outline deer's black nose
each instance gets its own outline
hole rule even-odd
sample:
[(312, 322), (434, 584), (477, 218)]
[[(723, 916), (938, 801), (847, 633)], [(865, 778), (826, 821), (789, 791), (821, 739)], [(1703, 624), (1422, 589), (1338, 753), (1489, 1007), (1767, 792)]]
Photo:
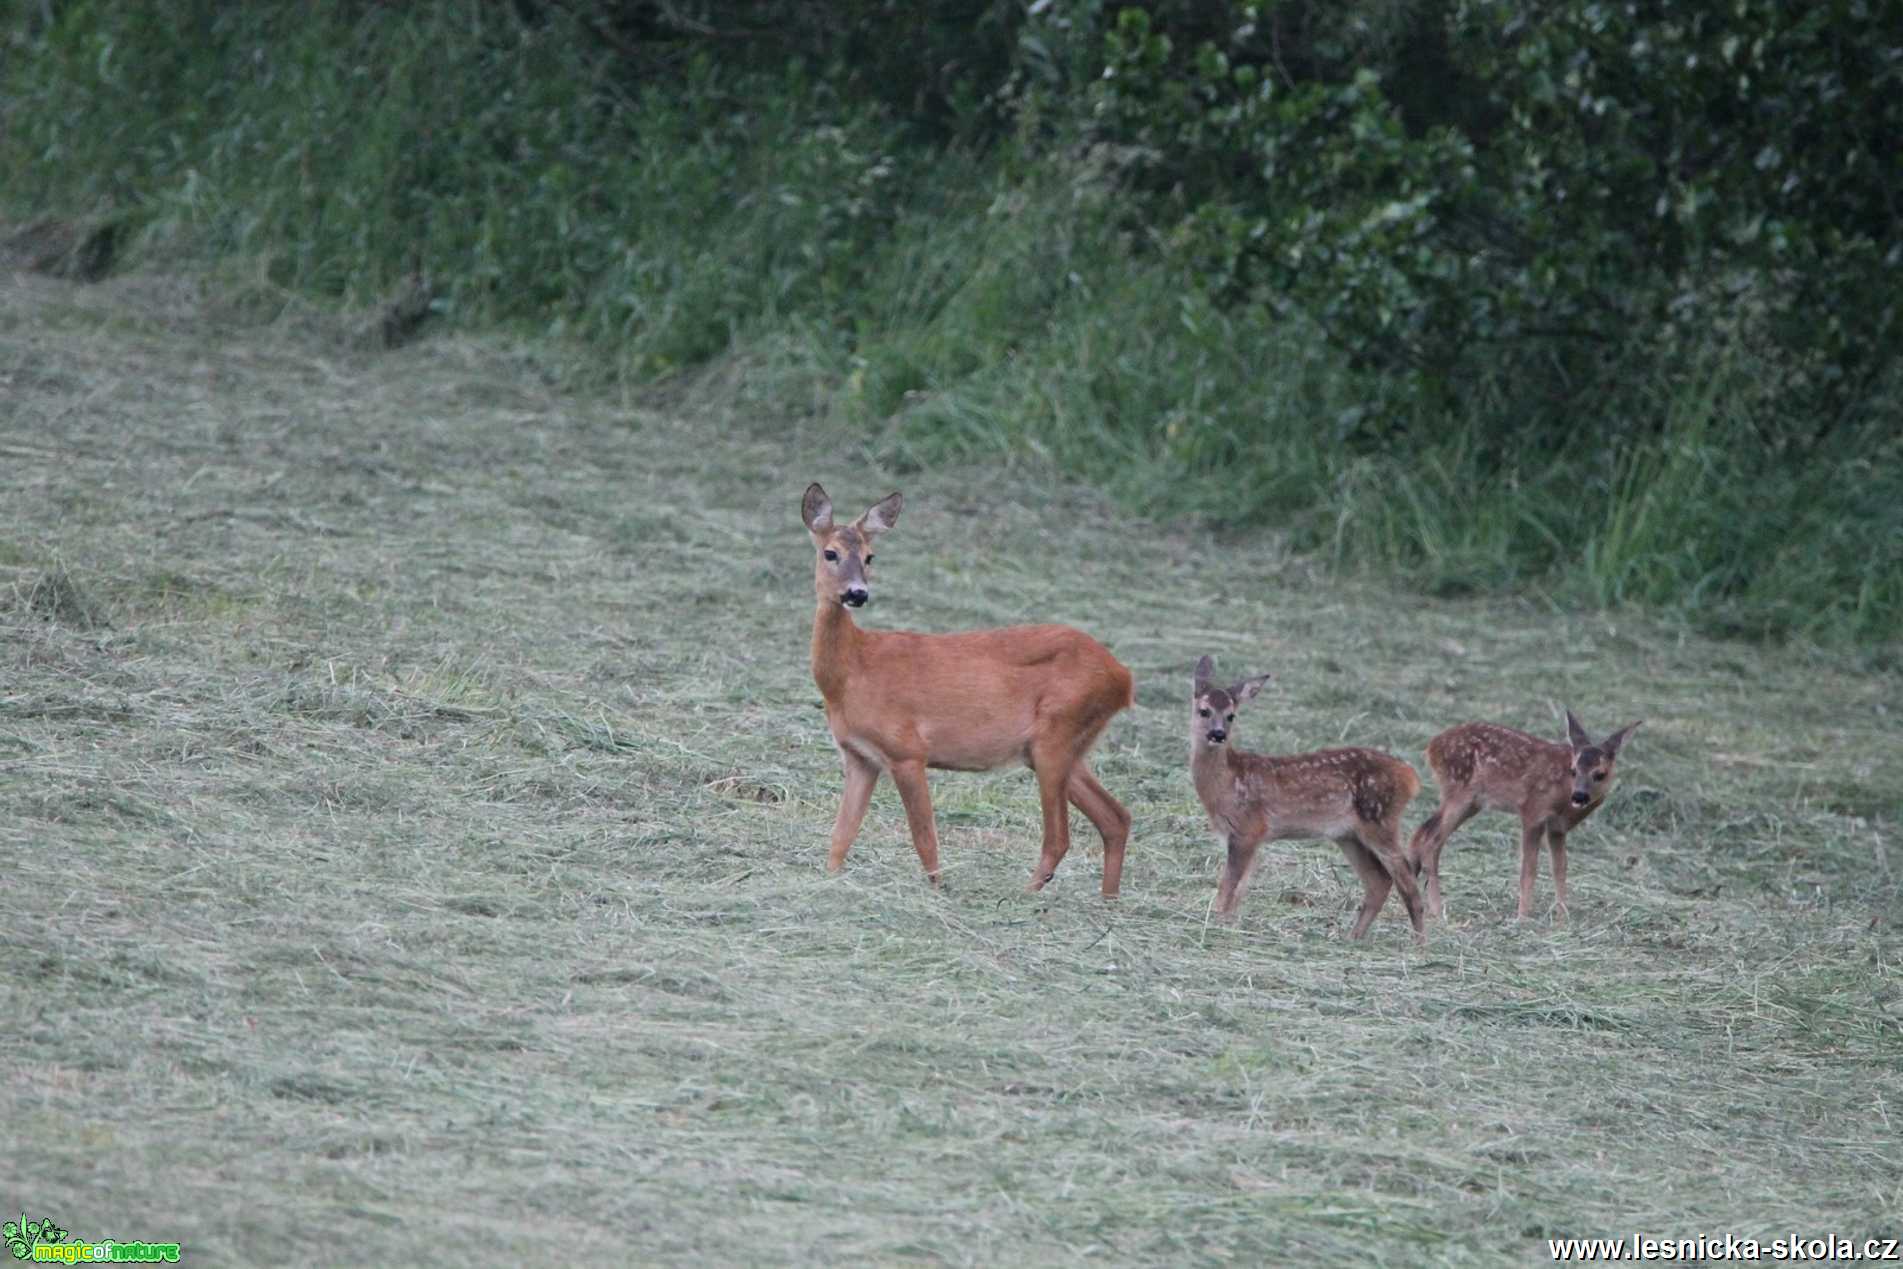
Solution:
[(1576, 806), (1585, 805), (1589, 800), (1589, 795), (1583, 791), (1575, 791), (1571, 797), (1572, 803)]
[(1216, 728), (1211, 730), (1207, 733), (1210, 741), (1220, 743), (1226, 739), (1226, 731), (1221, 728)]
[(861, 607), (868, 601), (869, 595), (865, 587), (855, 587), (847, 588), (842, 597), (843, 602), (849, 606), (854, 607)]

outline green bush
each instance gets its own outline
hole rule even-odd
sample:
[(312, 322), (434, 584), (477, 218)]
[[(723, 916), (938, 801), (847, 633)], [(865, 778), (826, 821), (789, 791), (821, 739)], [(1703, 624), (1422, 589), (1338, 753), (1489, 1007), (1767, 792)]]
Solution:
[(18, 89), (6, 144), (11, 198), (23, 206), (76, 206), (125, 217), (153, 235), (214, 255), (263, 258), (281, 286), (367, 303), (424, 274), (437, 290), (439, 309), (469, 322), (515, 321), (612, 345), (636, 373), (666, 373), (724, 352), (734, 332), (810, 308), (837, 317), (898, 200), (897, 129), (794, 66), (772, 76), (732, 74), (700, 56), (681, 69), (677, 82), (634, 91), (621, 82), (622, 65), (591, 38), (551, 15), (534, 26), (484, 5), (262, 7), (177, 3), (71, 5), (45, 39), (41, 56), (9, 72)]
[(1894, 353), (1903, 236), (1891, 201), (1903, 115), (1903, 38), (1877, 5), (1751, 0), (1699, 12), (1585, 0), (1351, 0), (1346, 4), (972, 0), (917, 18), (885, 3), (751, 0), (681, 6), (603, 0), (236, 6), (201, 0), (69, 0), (19, 10), (0, 49), (0, 200), (14, 217), (53, 213), (107, 224), (115, 242), (243, 262), (283, 287), (369, 306), (425, 278), (442, 320), (520, 325), (599, 348), (603, 365), (646, 382), (767, 339), (798, 376), (749, 375), (748, 400), (819, 408), (901, 467), (972, 457), (1041, 463), (1098, 483), (1143, 512), (1277, 527), (1341, 569), (1376, 569), (1440, 594), (1534, 586), (1585, 604), (1672, 604), (1734, 634), (1892, 639), (1903, 620), (1903, 387)]
[(1759, 0), (1694, 11), (1570, 0), (1525, 5), (1497, 0), (1324, 7), (1297, 3), (1239, 5), (1226, 27), (1212, 28), (1209, 8), (1184, 0), (1100, 17), (1105, 54), (1092, 120), (1100, 136), (1144, 150), (1148, 217), (1212, 294), (1302, 308), (1350, 355), (1460, 396), (1505, 365), (1537, 391), (1566, 391), (1631, 367), (1630, 338), (1681, 348), (1744, 333), (1778, 361), (1774, 387), (1789, 396), (1826, 397), (1837, 424), (1883, 376), (1895, 354), (1902, 273), (1894, 138), (1903, 132), (1903, 32), (1882, 5)]

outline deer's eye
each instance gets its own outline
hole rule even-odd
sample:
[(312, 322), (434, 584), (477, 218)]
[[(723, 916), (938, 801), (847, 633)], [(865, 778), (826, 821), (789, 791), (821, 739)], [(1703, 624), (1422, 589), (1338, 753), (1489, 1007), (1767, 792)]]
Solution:
[(825, 559), (830, 562), (836, 562), (839, 558), (838, 553), (834, 550), (830, 549), (826, 549), (823, 553)]
[(872, 554), (867, 554), (864, 558), (864, 564), (868, 566), (872, 564), (874, 557)]
[(1209, 708), (1205, 707), (1201, 707), (1198, 712), (1201, 717), (1207, 718), (1211, 716), (1211, 712)]
[(1595, 782), (1603, 781), (1606, 777), (1606, 771), (1594, 772), (1593, 778)]
[(1225, 721), (1233, 722), (1235, 716), (1233, 712), (1231, 712), (1225, 715)]

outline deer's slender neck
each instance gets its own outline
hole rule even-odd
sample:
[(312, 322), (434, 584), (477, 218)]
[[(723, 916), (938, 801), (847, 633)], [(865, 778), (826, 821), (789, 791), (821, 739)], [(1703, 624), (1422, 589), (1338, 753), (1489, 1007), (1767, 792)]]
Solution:
[(814, 621), (811, 652), (813, 674), (817, 686), (828, 701), (836, 701), (843, 695), (850, 671), (865, 637), (842, 604), (822, 598), (818, 604)]
[(1237, 765), (1232, 746), (1227, 745), (1211, 746), (1198, 737), (1192, 740), (1192, 781), (1207, 806), (1226, 805), (1234, 795), (1235, 787), (1233, 776)]

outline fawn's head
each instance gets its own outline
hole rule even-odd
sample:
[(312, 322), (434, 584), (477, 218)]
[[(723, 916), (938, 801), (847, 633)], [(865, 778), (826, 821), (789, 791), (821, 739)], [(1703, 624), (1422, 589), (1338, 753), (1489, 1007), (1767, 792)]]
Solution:
[(838, 525), (833, 522), (831, 501), (817, 481), (807, 487), (802, 504), (802, 516), (816, 549), (815, 588), (821, 603), (837, 603), (856, 608), (870, 601), (869, 576), (874, 538), (893, 527), (901, 507), (900, 493), (890, 494), (848, 525)]
[(1197, 663), (1193, 685), (1191, 725), (1192, 755), (1204, 747), (1219, 747), (1226, 739), (1240, 705), (1254, 698), (1271, 676), (1266, 674), (1242, 680), (1227, 688), (1218, 688), (1212, 684), (1213, 662), (1206, 654)]
[(1641, 724), (1637, 720), (1595, 745), (1575, 715), (1569, 709), (1566, 714), (1571, 757), (1572, 790), (1570, 800), (1575, 807), (1582, 807), (1599, 801), (1609, 791), (1618, 753), (1629, 734)]

